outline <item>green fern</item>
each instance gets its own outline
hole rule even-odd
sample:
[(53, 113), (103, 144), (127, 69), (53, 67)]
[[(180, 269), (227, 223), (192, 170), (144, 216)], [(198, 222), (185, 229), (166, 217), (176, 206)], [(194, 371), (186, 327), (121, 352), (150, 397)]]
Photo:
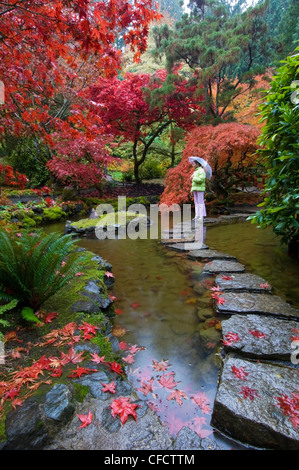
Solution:
[(3, 289), (8, 288), (12, 290), (14, 297), (24, 304), (29, 306), (34, 309), (38, 309), (47, 299), (53, 295), (74, 277), (85, 257), (82, 253), (76, 253), (73, 246), (75, 242), (70, 235), (62, 235), (58, 233), (44, 234), (40, 231), (33, 233), (23, 232), (20, 237), (2, 232), (0, 232), (0, 284)]
[[(17, 306), (18, 302), (18, 300), (16, 299), (14, 299), (9, 302), (9, 303), (4, 305), (0, 305), (0, 315), (1, 315), (6, 312), (13, 309)], [(6, 327), (10, 326), (10, 323), (8, 321), (1, 318), (0, 319), (0, 326), (2, 327)], [(0, 330), (0, 340), (2, 340), (3, 336), (3, 334)]]

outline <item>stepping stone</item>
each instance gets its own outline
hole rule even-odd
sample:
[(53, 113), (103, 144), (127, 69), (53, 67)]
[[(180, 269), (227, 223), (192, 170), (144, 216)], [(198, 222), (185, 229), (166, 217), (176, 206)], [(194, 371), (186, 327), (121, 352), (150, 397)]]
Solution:
[[(299, 429), (291, 421), (292, 417), (288, 412), (287, 401), (284, 410), (278, 406), (279, 402), (277, 397), (287, 397), (294, 402), (295, 398), (293, 394), (298, 394), (298, 370), (259, 362), (248, 361), (228, 355), (224, 363), (220, 383), (216, 394), (212, 416), (211, 425), (220, 431), (231, 437), (255, 447), (274, 450), (299, 450)], [(298, 421), (298, 408), (295, 414)]]
[(185, 243), (190, 243), (194, 242), (194, 237), (189, 237), (191, 238), (177, 239), (162, 239), (161, 242), (162, 245), (169, 245), (173, 244), (182, 243), (182, 240)]
[(270, 315), (282, 318), (287, 318), (297, 320), (299, 319), (299, 310), (294, 308), (284, 300), (278, 296), (252, 293), (237, 293), (227, 292), (220, 296), (226, 300), (223, 304), (217, 304), (216, 307), (217, 312), (223, 314), (253, 314)]
[(234, 261), (220, 260), (212, 260), (214, 261), (208, 263), (204, 266), (203, 273), (209, 274), (230, 273), (236, 273), (245, 271), (245, 266), (239, 263)]
[(269, 293), (272, 289), (270, 285), (261, 277), (253, 274), (247, 273), (239, 273), (225, 276), (221, 275), (218, 275), (215, 280), (215, 285), (223, 291), (249, 292), (264, 293)]
[(174, 244), (166, 245), (167, 248), (178, 251), (184, 252), (189, 251), (194, 249), (195, 250), (204, 249), (208, 249), (208, 246), (204, 244), (203, 243), (201, 248), (200, 249), (200, 244), (193, 241), (193, 242), (190, 243), (186, 242), (178, 243)]
[(295, 365), (293, 357), (295, 341), (295, 337), (298, 337), (298, 350), (299, 348), (299, 322), (271, 317), (267, 317), (258, 315), (235, 315), (221, 322), (222, 326), (223, 343), (226, 350), (244, 355), (260, 359), (268, 359), (284, 361), (291, 367)]
[(196, 250), (192, 252), (187, 255), (187, 258), (194, 260), (205, 260), (203, 259), (212, 260), (226, 260), (237, 261), (236, 258), (228, 254), (224, 253), (222, 253), (216, 250), (207, 249), (203, 249), (201, 250)]

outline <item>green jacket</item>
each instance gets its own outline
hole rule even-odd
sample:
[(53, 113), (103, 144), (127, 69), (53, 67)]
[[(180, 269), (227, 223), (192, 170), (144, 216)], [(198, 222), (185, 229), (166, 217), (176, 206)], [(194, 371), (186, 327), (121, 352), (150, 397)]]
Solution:
[(200, 167), (196, 169), (193, 175), (192, 180), (191, 192), (196, 191), (205, 191), (205, 184), (206, 174), (203, 168), (201, 167)]

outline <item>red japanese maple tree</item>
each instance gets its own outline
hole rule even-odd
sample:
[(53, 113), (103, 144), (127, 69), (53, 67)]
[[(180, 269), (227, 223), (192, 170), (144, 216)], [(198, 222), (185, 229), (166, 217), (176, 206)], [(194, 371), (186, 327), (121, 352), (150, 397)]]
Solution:
[[(48, 160), (56, 153), (56, 144), (60, 138), (58, 134), (62, 133), (62, 140), (66, 144), (64, 150), (59, 145), (59, 157), (67, 156), (54, 166), (60, 175), (68, 161), (71, 168), (72, 160), (68, 149), (72, 138), (86, 138), (89, 142), (104, 134), (99, 122), (89, 119), (89, 104), (79, 94), (87, 83), (82, 70), (89, 71), (89, 79), (95, 79), (99, 76), (112, 77), (121, 66), (121, 53), (116, 46), (118, 36), (122, 35), (125, 43), (134, 51), (136, 61), (146, 48), (149, 22), (159, 17), (154, 0), (109, 0), (105, 1), (81, 0), (74, 2), (67, 0), (6, 0), (0, 3), (0, 78), (5, 87), (5, 103), (0, 106), (0, 135), (3, 139), (10, 137), (21, 138), (27, 135), (34, 139), (36, 147), (45, 146), (48, 150)], [(94, 155), (89, 153), (89, 158), (93, 160), (94, 168), (99, 162), (99, 151)], [(58, 171), (59, 163), (63, 167)]]
[(203, 113), (201, 105), (202, 98), (195, 95), (196, 87), (190, 84), (176, 73), (168, 77), (166, 70), (159, 70), (152, 74), (146, 73), (142, 74), (128, 73), (124, 77), (109, 79), (101, 78), (96, 85), (90, 87), (90, 101), (97, 106), (97, 114), (107, 129), (113, 136), (120, 137), (125, 141), (132, 141), (132, 153), (134, 161), (134, 174), (136, 183), (140, 183), (139, 169), (144, 161), (151, 146), (160, 133), (172, 123), (186, 129), (192, 128), (200, 119)]
[(186, 139), (186, 146), (183, 152), (182, 160), (176, 168), (168, 170), (165, 181), (166, 187), (161, 197), (161, 202), (170, 205), (174, 203), (181, 204), (192, 202), (191, 187), (191, 179), (194, 169), (187, 159), (191, 156), (198, 156), (203, 158), (211, 165), (213, 172), (213, 176), (208, 189), (213, 192), (215, 197), (223, 199), (228, 195), (231, 188), (241, 185), (246, 181), (252, 177), (256, 170), (257, 160), (255, 153), (258, 148), (257, 140), (259, 135), (259, 129), (249, 125), (245, 125), (237, 123), (224, 123), (216, 126), (209, 125), (196, 128), (190, 132)]

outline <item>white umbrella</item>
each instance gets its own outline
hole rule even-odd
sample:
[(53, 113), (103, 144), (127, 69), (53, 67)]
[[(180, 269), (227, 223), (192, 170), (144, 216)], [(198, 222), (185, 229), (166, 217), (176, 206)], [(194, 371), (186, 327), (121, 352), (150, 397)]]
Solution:
[(189, 161), (194, 167), (194, 162), (196, 161), (200, 163), (203, 167), (206, 173), (208, 179), (211, 179), (212, 175), (212, 169), (210, 165), (202, 158), (201, 157), (193, 156), (194, 157), (189, 157)]

